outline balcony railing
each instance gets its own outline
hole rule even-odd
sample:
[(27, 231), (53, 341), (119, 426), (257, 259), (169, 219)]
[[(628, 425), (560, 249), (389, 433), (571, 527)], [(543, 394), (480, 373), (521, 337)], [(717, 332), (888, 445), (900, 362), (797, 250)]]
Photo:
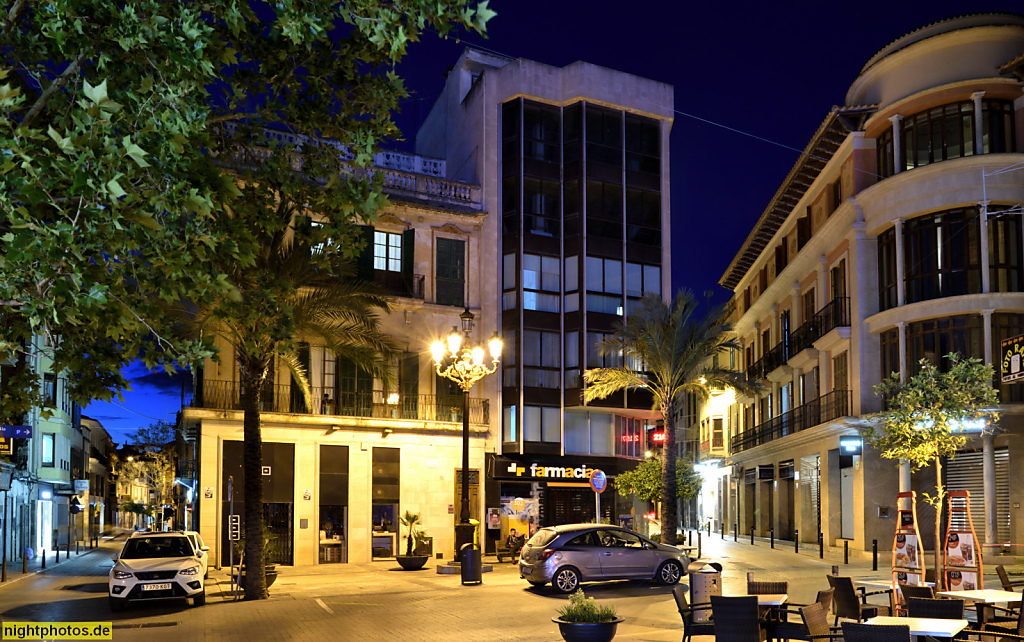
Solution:
[(852, 410), (851, 403), (852, 396), (850, 390), (836, 390), (810, 402), (775, 417), (733, 437), (731, 452), (735, 454), (749, 449), (851, 414)]
[(196, 460), (178, 460), (177, 472), (176, 477), (184, 479), (195, 479), (196, 469)]
[(815, 341), (837, 327), (847, 327), (851, 326), (850, 315), (850, 299), (846, 297), (837, 297), (827, 304), (813, 316), (786, 337), (760, 359), (746, 369), (748, 379), (756, 380), (766, 378), (769, 373), (781, 366), (805, 349), (811, 347)]
[[(311, 406), (306, 404), (298, 390), (290, 385), (268, 385), (263, 387), (261, 402), (261, 411), (287, 414), (316, 415), (450, 422), (462, 423), (463, 398), (459, 395), (451, 396), (419, 395), (401, 396), (393, 403), (388, 403), (388, 396), (381, 391), (361, 393), (339, 393), (334, 388), (312, 387)], [(242, 410), (238, 382), (208, 380), (203, 382), (191, 400), (185, 400), (189, 407), (222, 410)], [(489, 401), (482, 398), (469, 398), (469, 421), (474, 424), (489, 424)]]

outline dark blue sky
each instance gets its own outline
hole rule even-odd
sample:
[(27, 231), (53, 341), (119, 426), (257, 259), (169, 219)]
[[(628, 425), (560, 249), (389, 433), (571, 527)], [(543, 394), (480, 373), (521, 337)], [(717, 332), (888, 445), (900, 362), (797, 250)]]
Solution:
[[(441, 90), (445, 73), (468, 42), (508, 56), (527, 58), (562, 67), (579, 59), (668, 83), (675, 86), (675, 107), (678, 113), (671, 134), (672, 275), (674, 287), (715, 292), (714, 301), (724, 303), (730, 294), (716, 283), (787, 173), (831, 107), (844, 102), (846, 91), (868, 58), (888, 43), (926, 24), (958, 15), (988, 11), (1024, 11), (1020, 0), (983, 2), (862, 0), (856, 3), (794, 2), (790, 3), (641, 1), (633, 2), (542, 0), (492, 0), (491, 5), (499, 14), (489, 24), (489, 39), (472, 36), (442, 40), (431, 34), (409, 47), (409, 56), (398, 68), (413, 93), (396, 120), (408, 139), (389, 147), (411, 152), (415, 128)], [(129, 372), (134, 384), (121, 406), (95, 403), (84, 412), (103, 423), (117, 442), (129, 431), (154, 419), (172, 419), (180, 406), (181, 383), (137, 369)], [(745, 135), (703, 122), (698, 118), (751, 134)]]

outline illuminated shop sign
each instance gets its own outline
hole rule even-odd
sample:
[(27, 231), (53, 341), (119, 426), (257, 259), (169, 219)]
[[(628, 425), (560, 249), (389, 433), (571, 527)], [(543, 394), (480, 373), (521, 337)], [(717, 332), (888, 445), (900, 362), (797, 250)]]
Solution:
[(585, 464), (578, 466), (568, 466), (546, 465), (535, 462), (525, 462), (521, 463), (507, 460), (497, 460), (495, 469), (496, 477), (505, 478), (517, 478), (527, 480), (578, 480), (584, 482), (590, 479), (596, 469)]

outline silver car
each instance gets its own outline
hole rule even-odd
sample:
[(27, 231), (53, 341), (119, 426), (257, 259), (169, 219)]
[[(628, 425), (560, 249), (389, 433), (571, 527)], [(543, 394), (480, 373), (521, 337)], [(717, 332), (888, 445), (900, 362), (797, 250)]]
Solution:
[(542, 586), (550, 581), (557, 592), (568, 593), (575, 591), (581, 582), (620, 579), (651, 579), (666, 585), (677, 584), (690, 562), (683, 549), (655, 542), (625, 528), (590, 523), (565, 525), (542, 528), (526, 543), (521, 552), (519, 563), (520, 576), (534, 586)]

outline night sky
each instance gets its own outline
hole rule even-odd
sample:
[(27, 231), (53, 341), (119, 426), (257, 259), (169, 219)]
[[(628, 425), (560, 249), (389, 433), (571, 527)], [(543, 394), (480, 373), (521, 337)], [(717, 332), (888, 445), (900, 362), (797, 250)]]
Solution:
[[(1024, 12), (1021, 0), (1000, 0), (985, 2), (863, 0), (856, 3), (794, 2), (574, 2), (554, 0), (491, 0), (498, 15), (489, 23), (489, 38), (464, 35), (443, 40), (429, 33), (408, 48), (409, 54), (398, 70), (412, 93), (396, 119), (406, 138), (387, 147), (412, 152), (415, 130), (442, 89), (444, 74), (467, 44), (512, 57), (523, 57), (559, 67), (581, 60), (674, 85), (677, 112), (671, 135), (672, 287), (687, 287), (699, 295), (712, 290), (716, 304), (726, 302), (731, 294), (717, 282), (797, 158), (832, 106), (844, 104), (845, 92), (869, 57), (894, 40), (929, 23), (964, 14), (995, 11)], [(155, 419), (172, 420), (180, 406), (181, 382), (137, 368), (130, 370), (134, 391), (126, 393), (122, 406), (94, 403), (84, 412), (107, 426), (115, 441), (122, 441), (128, 432)]]

